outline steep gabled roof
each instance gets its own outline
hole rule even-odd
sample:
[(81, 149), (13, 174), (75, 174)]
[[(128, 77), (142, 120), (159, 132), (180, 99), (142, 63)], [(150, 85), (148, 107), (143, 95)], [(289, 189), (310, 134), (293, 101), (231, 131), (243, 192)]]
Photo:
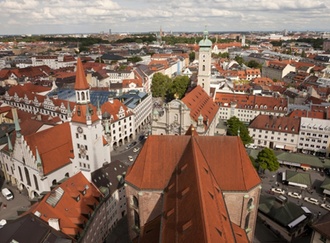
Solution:
[(99, 198), (103, 196), (94, 185), (87, 180), (83, 174), (80, 172), (69, 178), (59, 186), (55, 188), (49, 193), (38, 203), (31, 208), (30, 212), (40, 216), (40, 218), (46, 222), (50, 219), (58, 219), (60, 231), (74, 238), (79, 233), (83, 232), (83, 225), (87, 223), (89, 214), (92, 215), (95, 207), (97, 207), (99, 203)]
[(36, 147), (41, 157), (43, 169), (43, 173), (46, 175), (72, 162), (69, 158), (73, 158), (73, 147), (71, 137), (70, 127), (69, 123), (63, 123), (63, 124), (35, 133), (34, 133), (24, 137), (31, 150), (34, 156), (36, 156)]
[(197, 122), (198, 118), (201, 114), (203, 116), (203, 120), (206, 124), (207, 128), (208, 127), (215, 117), (219, 108), (217, 104), (213, 102), (212, 98), (207, 94), (201, 86), (197, 85), (194, 89), (187, 94), (182, 100), (182, 101), (190, 110), (190, 116), (193, 120)]
[[(137, 188), (144, 189), (152, 189), (163, 190), (167, 185), (169, 179), (175, 167), (181, 158), (186, 147), (191, 139), (195, 139), (197, 146), (192, 148), (199, 148), (205, 159), (209, 165), (213, 174), (218, 184), (222, 190), (237, 191), (247, 191), (260, 184), (260, 179), (252, 165), (247, 153), (241, 141), (238, 137), (219, 136), (176, 136), (172, 135), (164, 136), (149, 136), (134, 164), (130, 167), (126, 177), (126, 181)], [(238, 181), (232, 178), (240, 178)]]
[(184, 153), (172, 174), (172, 175), (167, 187), (165, 188), (163, 214), (161, 226), (161, 242), (234, 242), (235, 238), (220, 187), (215, 180), (214, 175), (199, 147), (198, 143), (193, 137), (189, 142), (185, 149)]
[(80, 58), (77, 59), (76, 75), (76, 79), (74, 89), (77, 90), (85, 90), (89, 89), (89, 86), (86, 77), (84, 69)]

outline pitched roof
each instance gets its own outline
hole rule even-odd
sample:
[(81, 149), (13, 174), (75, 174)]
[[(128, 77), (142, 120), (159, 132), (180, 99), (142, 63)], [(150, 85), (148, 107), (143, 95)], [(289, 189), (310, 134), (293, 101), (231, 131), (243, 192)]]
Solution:
[[(193, 148), (195, 154), (195, 150), (200, 150), (200, 155), (203, 155), (222, 190), (229, 190), (244, 191), (249, 190), (260, 183), (260, 179), (252, 165), (241, 140), (236, 137), (218, 136), (214, 137), (206, 136), (149, 136), (134, 164), (129, 169), (125, 180), (129, 183), (140, 189), (154, 189), (163, 190), (167, 185), (169, 179), (173, 171), (183, 154), (190, 140), (195, 140), (196, 144)], [(232, 163), (230, 167), (226, 166), (228, 162)], [(242, 178), (239, 180), (233, 180), (233, 178)]]
[(89, 115), (92, 123), (93, 123), (98, 120), (99, 120), (99, 118), (97, 114), (97, 108), (94, 106), (90, 104), (87, 104), (83, 105), (77, 104), (75, 108), (75, 110), (72, 115), (72, 121), (74, 122), (86, 124), (87, 119), (87, 115)]
[(190, 139), (181, 158), (172, 174), (167, 187), (165, 188), (164, 199), (163, 216), (161, 226), (161, 234), (160, 238), (162, 242), (234, 242), (235, 238), (231, 226), (230, 220), (221, 191), (212, 171), (200, 150), (196, 140)]
[(25, 139), (31, 150), (34, 156), (36, 156), (36, 147), (41, 157), (43, 169), (43, 173), (46, 175), (62, 167), (67, 164), (71, 163), (70, 158), (73, 158), (73, 146), (72, 144), (70, 126), (68, 122), (45, 130), (25, 136)]
[(200, 115), (202, 115), (206, 127), (208, 127), (215, 117), (219, 108), (217, 104), (213, 102), (212, 98), (207, 94), (201, 86), (197, 85), (196, 87), (182, 98), (182, 102), (190, 109), (190, 116), (193, 120), (197, 122)]
[(76, 75), (76, 79), (74, 89), (77, 90), (85, 90), (89, 89), (89, 84), (88, 86), (87, 80), (86, 78), (84, 69), (80, 58), (77, 59)]
[(288, 117), (279, 117), (271, 115), (259, 115), (250, 123), (249, 128), (252, 128), (265, 130), (274, 131), (286, 133), (298, 134), (299, 132), (300, 122), (300, 118)]
[(45, 222), (32, 213), (29, 213), (11, 222), (7, 222), (7, 223), (0, 231), (0, 238), (2, 243), (10, 243), (15, 241), (16, 242), (27, 242), (27, 238), (29, 242), (47, 243), (54, 242), (68, 243), (73, 242), (73, 239), (69, 237), (61, 232), (54, 229)]
[(59, 186), (55, 188), (49, 193), (38, 203), (31, 208), (30, 212), (40, 216), (40, 218), (46, 222), (50, 219), (58, 219), (60, 229), (63, 233), (73, 237), (82, 232), (84, 228), (83, 225), (87, 223), (88, 219), (87, 215), (92, 215), (95, 207), (100, 203), (99, 198), (103, 196), (94, 185), (87, 180), (83, 174), (80, 172), (69, 178)]
[(323, 216), (317, 221), (312, 225), (312, 228), (316, 231), (325, 236), (326, 236), (327, 239), (330, 239), (330, 213), (328, 213)]

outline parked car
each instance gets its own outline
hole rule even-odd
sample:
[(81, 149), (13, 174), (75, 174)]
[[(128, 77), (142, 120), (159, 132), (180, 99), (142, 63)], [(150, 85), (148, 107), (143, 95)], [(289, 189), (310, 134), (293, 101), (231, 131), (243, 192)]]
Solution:
[(324, 203), (320, 205), (322, 206), (320, 207), (327, 209), (329, 212), (330, 210), (330, 205), (328, 205)]
[(3, 219), (1, 220), (0, 221), (0, 229), (4, 227), (7, 223), (8, 222), (4, 219)]
[(305, 197), (304, 200), (310, 203), (317, 205), (319, 205), (319, 203), (317, 199), (309, 197)]
[(284, 194), (285, 194), (285, 190), (284, 190), (280, 188), (272, 188), (271, 191), (275, 193)]
[(300, 194), (296, 192), (288, 192), (288, 195), (294, 198), (302, 199), (300, 198), (302, 198), (301, 194)]
[(135, 147), (133, 150), (133, 152), (138, 152), (140, 149), (140, 147)]
[(2, 192), (2, 194), (6, 199), (8, 201), (13, 199), (14, 197), (12, 192), (7, 188), (3, 188), (1, 192)]
[(247, 147), (245, 148), (256, 149), (259, 147), (257, 145), (253, 144), (246, 144), (245, 146)]
[(133, 162), (133, 157), (132, 156), (128, 156), (129, 161), (132, 162)]

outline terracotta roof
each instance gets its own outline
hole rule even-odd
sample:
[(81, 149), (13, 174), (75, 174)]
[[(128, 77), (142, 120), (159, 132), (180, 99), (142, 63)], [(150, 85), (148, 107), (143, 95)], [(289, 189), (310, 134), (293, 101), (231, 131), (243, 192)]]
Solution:
[(113, 119), (112, 121), (117, 121), (121, 119), (118, 116), (119, 112), (121, 108), (123, 109), (125, 113), (125, 117), (129, 116), (133, 114), (126, 106), (117, 99), (113, 99), (113, 101), (111, 102), (106, 102), (102, 104), (101, 108), (102, 114), (106, 112), (107, 112), (111, 115)]
[(215, 117), (219, 108), (217, 104), (213, 102), (212, 98), (207, 94), (202, 87), (198, 85), (191, 91), (182, 98), (182, 102), (190, 109), (190, 116), (193, 120), (197, 122), (200, 115), (202, 115), (205, 126), (208, 127)]
[(262, 96), (253, 95), (239, 94), (234, 94), (217, 92), (215, 98), (215, 102), (219, 104), (224, 107), (229, 107), (231, 103), (236, 103), (236, 107), (238, 108), (245, 109), (258, 110), (273, 111), (286, 113), (286, 111), (284, 111), (284, 108), (287, 108), (287, 99), (285, 98), (281, 98)]
[(77, 59), (76, 75), (76, 79), (74, 89), (77, 90), (85, 90), (89, 89), (89, 86), (86, 77), (84, 69), (80, 58)]
[(271, 115), (259, 115), (250, 123), (249, 128), (253, 128), (258, 129), (273, 131), (285, 133), (298, 134), (299, 132), (300, 122), (300, 118), (290, 117), (279, 117)]
[(194, 139), (190, 139), (185, 149), (182, 157), (175, 168), (169, 181), (164, 193), (164, 205), (163, 207), (160, 242), (235, 242), (235, 238), (232, 229), (230, 220), (220, 188), (208, 163), (199, 147), (199, 143)]
[(99, 120), (99, 118), (97, 114), (97, 108), (94, 106), (90, 104), (86, 105), (88, 104), (83, 105), (77, 104), (74, 111), (72, 115), (72, 121), (74, 122), (86, 124), (87, 120), (87, 108), (89, 113), (92, 124), (93, 123), (98, 120)]
[[(75, 237), (79, 233), (83, 231), (83, 224), (86, 224), (88, 220), (87, 216), (90, 212), (92, 216), (94, 206), (99, 204), (98, 198), (102, 196), (102, 195), (94, 185), (87, 180), (81, 172), (80, 172), (69, 178), (59, 186), (54, 189), (49, 193), (38, 203), (31, 210), (32, 213), (40, 212), (40, 218), (46, 222), (50, 219), (58, 219), (59, 221), (60, 230), (64, 233), (72, 237)], [(79, 200), (76, 199), (79, 195)], [(86, 193), (83, 193), (84, 189)]]
[(43, 173), (46, 175), (62, 167), (67, 164), (71, 163), (70, 159), (74, 157), (73, 154), (73, 146), (72, 144), (70, 126), (68, 122), (45, 130), (25, 136), (25, 139), (31, 150), (34, 156), (36, 156), (36, 148), (37, 148), (41, 158), (43, 167)]
[(290, 112), (291, 113), (287, 115), (290, 117), (295, 117), (293, 118), (304, 117), (315, 118), (324, 119), (325, 117), (325, 112), (323, 111), (314, 111), (298, 110), (294, 110)]
[[(163, 136), (149, 136), (134, 164), (130, 167), (126, 177), (126, 181), (138, 188), (143, 189), (157, 189), (162, 190), (167, 186), (168, 180), (173, 172), (175, 167), (182, 156), (190, 140), (194, 139), (197, 146), (193, 148), (199, 150), (209, 165), (221, 190), (231, 190), (242, 191), (249, 190), (260, 183), (260, 179), (253, 167), (244, 147), (240, 139), (236, 137), (218, 136), (213, 137), (207, 136)], [(227, 165), (229, 160), (231, 164), (229, 168)], [(232, 178), (241, 178), (241, 180), (236, 180)]]
[(319, 233), (324, 236), (328, 239), (330, 239), (330, 230), (329, 232), (330, 226), (330, 213), (327, 213), (318, 220), (312, 225), (312, 228)]

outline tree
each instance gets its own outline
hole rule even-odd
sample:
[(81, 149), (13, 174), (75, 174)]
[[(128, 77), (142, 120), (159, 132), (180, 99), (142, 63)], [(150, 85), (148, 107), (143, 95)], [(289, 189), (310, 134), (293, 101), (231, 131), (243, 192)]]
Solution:
[(253, 141), (249, 134), (249, 132), (247, 128), (244, 123), (240, 121), (237, 117), (234, 116), (227, 120), (227, 127), (228, 127), (227, 131), (227, 135), (232, 136), (237, 136), (239, 135), (244, 145), (247, 144), (251, 143)]
[(167, 75), (163, 75), (162, 73), (157, 73), (153, 75), (151, 87), (152, 96), (155, 97), (160, 97), (165, 98), (166, 93), (167, 95), (168, 86), (171, 80)]
[(194, 52), (190, 52), (189, 55), (189, 61), (192, 62), (195, 60), (195, 52), (193, 51)]
[(167, 99), (172, 100), (177, 94), (177, 98), (180, 99), (183, 97), (188, 87), (190, 81), (188, 77), (186, 76), (176, 76), (170, 84), (169, 86), (168, 95)]
[(243, 65), (241, 64), (244, 63), (244, 59), (241, 57), (237, 55), (235, 56), (235, 60), (239, 65)]
[(254, 60), (250, 60), (247, 64), (247, 66), (251, 68), (255, 68), (262, 69), (262, 65), (256, 61)]
[(279, 166), (279, 162), (278, 162), (277, 158), (272, 150), (268, 148), (263, 148), (259, 153), (255, 162), (259, 165), (259, 171), (260, 169), (264, 171), (268, 169), (268, 170), (272, 172), (278, 170)]

